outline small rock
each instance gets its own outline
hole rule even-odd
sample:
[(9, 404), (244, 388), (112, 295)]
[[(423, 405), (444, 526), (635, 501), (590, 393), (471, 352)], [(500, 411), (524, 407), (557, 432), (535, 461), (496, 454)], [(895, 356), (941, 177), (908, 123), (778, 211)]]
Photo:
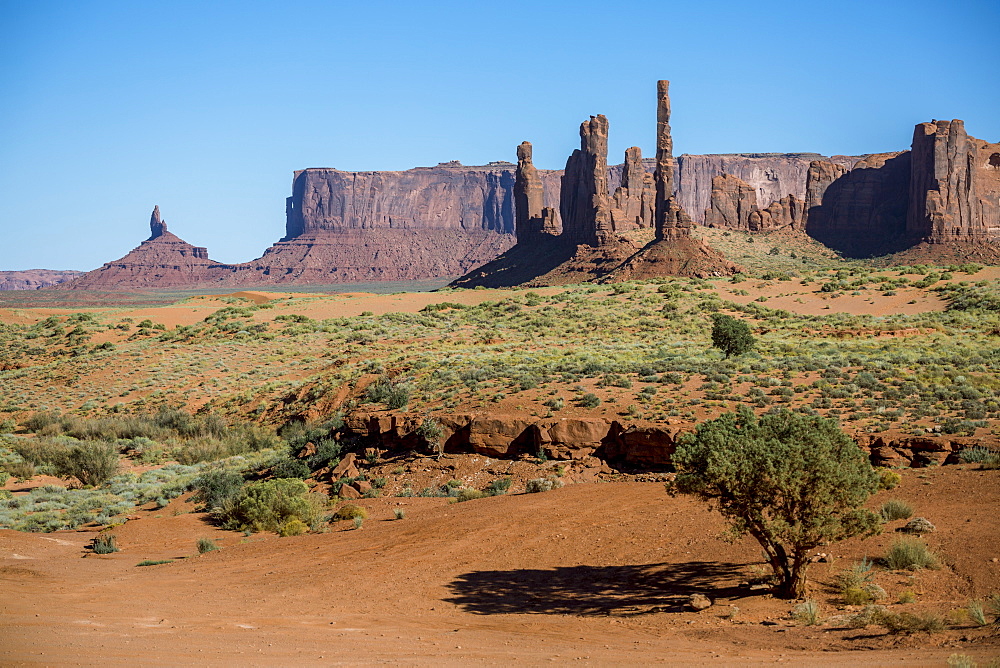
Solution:
[(699, 594), (693, 594), (687, 604), (693, 609), (699, 611), (709, 608), (713, 605), (713, 601), (705, 595)]
[(905, 533), (916, 534), (921, 534), (934, 532), (936, 528), (931, 522), (924, 518), (920, 517), (915, 517), (908, 522), (905, 526), (899, 530)]

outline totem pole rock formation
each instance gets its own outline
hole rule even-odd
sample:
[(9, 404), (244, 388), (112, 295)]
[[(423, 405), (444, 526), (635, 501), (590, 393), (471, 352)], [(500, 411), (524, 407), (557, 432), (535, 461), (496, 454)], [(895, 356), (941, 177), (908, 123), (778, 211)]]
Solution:
[(673, 145), (669, 120), (671, 112), (668, 80), (659, 80), (657, 86), (657, 119), (655, 189), (655, 230), (657, 240), (673, 240), (689, 237), (692, 224), (691, 218), (676, 201), (674, 191), (674, 172)]
[(167, 225), (162, 221), (158, 205), (155, 205), (151, 217), (150, 223), (151, 235), (148, 240), (152, 240), (161, 236), (167, 232)]
[(598, 246), (610, 241), (612, 235), (610, 198), (608, 192), (608, 167), (607, 163), (608, 121), (604, 115), (596, 115), (580, 125), (581, 148), (573, 151), (566, 164), (560, 192), (560, 202), (563, 236), (570, 243)]

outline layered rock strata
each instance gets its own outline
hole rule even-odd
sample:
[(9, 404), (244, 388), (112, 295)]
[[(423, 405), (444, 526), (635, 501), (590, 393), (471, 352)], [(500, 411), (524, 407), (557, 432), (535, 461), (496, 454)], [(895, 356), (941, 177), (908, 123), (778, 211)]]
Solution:
[(206, 248), (191, 245), (168, 231), (157, 206), (153, 211), (150, 221), (151, 236), (125, 256), (67, 282), (49, 287), (58, 289), (102, 290), (126, 288), (160, 288), (188, 286), (219, 281), (229, 276), (231, 271), (229, 266), (210, 260)]
[(620, 185), (616, 188), (612, 197), (611, 220), (613, 229), (617, 232), (654, 227), (654, 215), (655, 187), (653, 175), (645, 170), (640, 147), (630, 147), (626, 152), (621, 174)]
[(59, 284), (81, 276), (85, 272), (70, 270), (56, 270), (33, 269), (27, 270), (0, 271), (0, 291), (17, 290), (33, 290)]
[(560, 210), (564, 240), (571, 243), (597, 246), (610, 240), (613, 231), (611, 224), (611, 207), (608, 186), (607, 148), (608, 142), (608, 119), (602, 115), (597, 115), (582, 123), (580, 127), (581, 148), (573, 151), (567, 162), (562, 179), (560, 193)]
[(875, 255), (901, 250), (919, 244), (944, 244), (987, 247), (1000, 234), (1000, 171), (989, 164), (992, 147), (997, 146), (968, 136), (961, 120), (917, 124), (910, 151), (869, 155), (860, 161), (849, 171), (823, 160), (811, 163), (807, 176), (806, 229), (811, 236), (839, 250), (858, 255)]
[(762, 210), (757, 207), (756, 190), (735, 176), (729, 175), (721, 175), (713, 178), (713, 188), (709, 207), (705, 213), (705, 226), (752, 232), (765, 232), (783, 228), (798, 229), (802, 223), (804, 205), (802, 201), (794, 195), (789, 195), (773, 202)]

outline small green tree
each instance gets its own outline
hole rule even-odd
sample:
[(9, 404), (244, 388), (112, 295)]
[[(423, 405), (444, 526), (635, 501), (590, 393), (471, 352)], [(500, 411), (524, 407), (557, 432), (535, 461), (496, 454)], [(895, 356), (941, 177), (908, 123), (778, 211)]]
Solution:
[(860, 507), (878, 487), (878, 478), (863, 451), (831, 420), (779, 410), (759, 417), (746, 407), (700, 424), (695, 432), (682, 437), (672, 458), (678, 473), (674, 481), (666, 486), (669, 493), (692, 494), (707, 501), (726, 518), (733, 538), (749, 534), (761, 544), (778, 581), (778, 595), (790, 598), (804, 598), (808, 552), (823, 544), (856, 536), (870, 536), (881, 530), (880, 516)]
[(84, 485), (89, 485), (97, 487), (102, 486), (118, 473), (120, 467), (118, 453), (114, 446), (104, 443), (88, 441), (74, 446), (61, 458), (56, 463), (56, 468), (59, 475), (64, 478), (75, 477)]
[(713, 345), (723, 351), (727, 357), (744, 354), (753, 348), (755, 344), (755, 340), (748, 325), (744, 322), (726, 314), (713, 314), (713, 325), (711, 335)]

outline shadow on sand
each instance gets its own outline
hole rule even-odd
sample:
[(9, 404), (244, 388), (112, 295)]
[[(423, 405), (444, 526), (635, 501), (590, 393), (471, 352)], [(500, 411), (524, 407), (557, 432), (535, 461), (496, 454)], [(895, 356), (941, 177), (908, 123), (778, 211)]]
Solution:
[(581, 566), (501, 571), (475, 571), (458, 576), (449, 586), (454, 595), (443, 600), (453, 603), (474, 614), (565, 614), (582, 615), (643, 614), (668, 610), (679, 612), (692, 594), (701, 593), (713, 599), (735, 597), (746, 591), (737, 586), (745, 568), (745, 564), (694, 561), (680, 564), (656, 564), (621, 566)]

